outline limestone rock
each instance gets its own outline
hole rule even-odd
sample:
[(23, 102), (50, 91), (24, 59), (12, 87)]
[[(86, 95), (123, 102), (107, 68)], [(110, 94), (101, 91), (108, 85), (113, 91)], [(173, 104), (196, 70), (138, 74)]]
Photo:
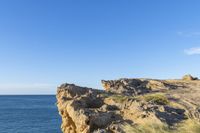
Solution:
[(108, 91), (115, 93), (120, 93), (120, 94), (122, 93), (126, 95), (137, 95), (145, 93), (148, 93), (150, 90), (144, 87), (144, 86), (146, 82), (138, 79), (122, 79), (118, 80), (112, 80), (108, 81), (104, 80), (101, 81), (103, 86), (107, 92)]
[(99, 97), (100, 91), (96, 90), (93, 90), (89, 88), (80, 87), (72, 84), (63, 84), (58, 88), (57, 97), (57, 104), (60, 114), (62, 117), (62, 124), (61, 128), (64, 133), (80, 133), (99, 132), (103, 132), (107, 129), (103, 130), (103, 129), (108, 127), (111, 122), (118, 118), (114, 116), (117, 114), (111, 112), (107, 112), (107, 107), (105, 111), (100, 111), (101, 106), (102, 107), (103, 103), (103, 99)]
[[(191, 80), (165, 80), (143, 79), (127, 79), (111, 80), (107, 81), (103, 80), (102, 84), (105, 90), (98, 90), (90, 88), (77, 86), (73, 84), (64, 84), (57, 88), (57, 104), (59, 112), (62, 118), (62, 123), (61, 128), (64, 133), (130, 133), (139, 132), (141, 128), (146, 128), (147, 124), (159, 125), (159, 128), (151, 129), (152, 128), (143, 129), (147, 132), (152, 132), (160, 129), (164, 130), (164, 129), (171, 130), (171, 128), (178, 128), (188, 121), (198, 123), (194, 126), (200, 129), (200, 81), (194, 78), (189, 76)], [(182, 128), (176, 132), (183, 130)], [(197, 132), (190, 131), (194, 133), (199, 133)], [(190, 130), (193, 130), (193, 126)]]
[(149, 93), (153, 91), (162, 91), (170, 89), (174, 89), (174, 87), (176, 88), (176, 86), (171, 86), (165, 82), (159, 80), (145, 79), (120, 79), (118, 80), (107, 80), (109, 81), (103, 80), (101, 81), (102, 85), (106, 91), (127, 95), (139, 95)]

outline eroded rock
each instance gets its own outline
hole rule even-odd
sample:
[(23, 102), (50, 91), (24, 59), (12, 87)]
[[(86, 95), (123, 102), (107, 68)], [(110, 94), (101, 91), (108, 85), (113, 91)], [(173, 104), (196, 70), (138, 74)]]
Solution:
[(103, 80), (101, 81), (102, 85), (106, 91), (127, 95), (139, 95), (157, 91), (164, 91), (170, 89), (175, 89), (176, 87), (177, 86), (173, 86), (165, 82), (159, 80), (145, 79), (121, 79), (119, 80)]
[[(148, 125), (150, 121), (155, 125), (159, 125), (167, 127), (175, 127), (180, 124), (183, 123), (189, 119), (193, 121), (200, 121), (200, 108), (199, 110), (200, 104), (199, 98), (200, 96), (200, 81), (193, 82), (181, 80), (164, 80), (142, 79), (121, 79), (119, 80), (102, 81), (103, 86), (105, 89), (105, 91), (92, 89), (93, 88), (80, 87), (73, 84), (64, 84), (58, 87), (57, 94), (57, 104), (59, 112), (62, 118), (62, 126), (61, 126), (63, 133), (131, 133), (134, 131), (130, 128), (136, 129), (138, 125)], [(128, 126), (128, 130), (124, 128)]]

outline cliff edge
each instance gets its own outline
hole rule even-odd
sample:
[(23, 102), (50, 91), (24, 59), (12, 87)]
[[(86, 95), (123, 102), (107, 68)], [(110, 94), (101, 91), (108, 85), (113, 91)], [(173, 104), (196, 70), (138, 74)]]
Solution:
[(64, 133), (177, 133), (175, 132), (184, 133), (200, 133), (200, 80), (189, 75), (185, 75), (181, 80), (167, 80), (145, 79), (134, 79), (102, 80), (102, 85), (105, 90), (97, 90), (95, 89), (77, 86), (73, 84), (62, 84), (57, 91), (57, 104), (59, 112), (62, 118), (62, 123), (61, 128)]

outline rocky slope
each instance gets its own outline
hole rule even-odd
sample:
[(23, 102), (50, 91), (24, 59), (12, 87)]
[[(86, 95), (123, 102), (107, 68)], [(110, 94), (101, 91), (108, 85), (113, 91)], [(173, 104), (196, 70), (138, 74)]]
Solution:
[(187, 75), (180, 80), (165, 80), (143, 79), (127, 79), (111, 80), (107, 81), (103, 80), (102, 84), (105, 90), (97, 90), (89, 88), (77, 86), (73, 84), (64, 84), (57, 88), (57, 104), (62, 120), (62, 124), (61, 126), (63, 133), (172, 133), (200, 133), (200, 82), (197, 78)]

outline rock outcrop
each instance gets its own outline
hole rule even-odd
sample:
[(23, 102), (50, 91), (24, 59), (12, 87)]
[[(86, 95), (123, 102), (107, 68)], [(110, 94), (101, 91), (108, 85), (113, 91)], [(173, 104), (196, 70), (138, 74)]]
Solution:
[(188, 75), (184, 75), (182, 79), (183, 80), (187, 81), (198, 80), (198, 78), (196, 77), (194, 77), (189, 74)]
[[(192, 133), (199, 133), (200, 129), (200, 80), (186, 80), (164, 80), (142, 79), (120, 79), (118, 80), (102, 81), (102, 84), (105, 90), (98, 90), (84, 87), (80, 87), (73, 84), (64, 84), (57, 88), (57, 104), (62, 120), (62, 126), (61, 126), (63, 133), (127, 133), (152, 132), (154, 131), (163, 133), (172, 132), (180, 132), (185, 131), (184, 127), (187, 125), (187, 129)], [(191, 128), (187, 123), (192, 123)]]
[(171, 89), (175, 89), (177, 87), (172, 85), (164, 81), (159, 80), (145, 79), (120, 79), (118, 80), (107, 80), (109, 81), (103, 80), (101, 81), (102, 85), (106, 91), (127, 95), (137, 96), (138, 95), (145, 94), (151, 92), (162, 91)]

